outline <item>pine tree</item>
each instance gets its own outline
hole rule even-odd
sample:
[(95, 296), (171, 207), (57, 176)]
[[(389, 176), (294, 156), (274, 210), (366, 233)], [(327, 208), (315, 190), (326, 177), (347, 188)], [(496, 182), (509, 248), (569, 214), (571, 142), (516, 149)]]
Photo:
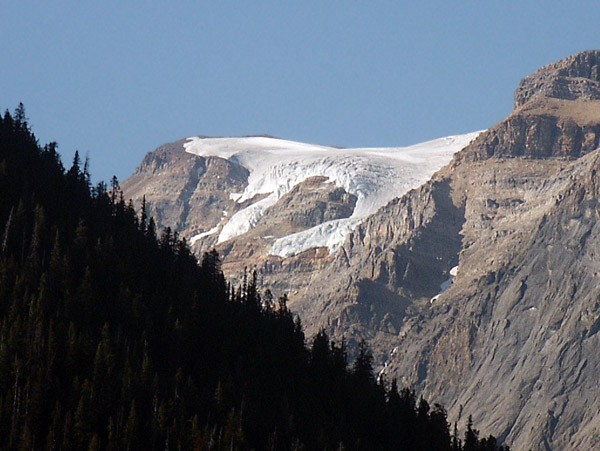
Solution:
[(373, 370), (373, 358), (371, 353), (364, 339), (360, 341), (358, 353), (353, 365), (353, 374), (362, 380), (370, 381), (374, 381)]
[(147, 211), (146, 198), (145, 193), (142, 198), (142, 201), (140, 213), (140, 230), (145, 233), (147, 228)]
[(25, 110), (24, 103), (20, 102), (15, 110), (14, 115), (14, 123), (17, 129), (23, 131), (29, 131), (28, 124), (28, 119), (26, 115)]
[(135, 401), (132, 401), (126, 423), (124, 433), (125, 433), (124, 440), (124, 450), (130, 451), (138, 448), (137, 444), (140, 440), (139, 436), (138, 427), (139, 427), (138, 422), (137, 414), (135, 405)]
[(472, 417), (470, 414), (468, 418), (467, 427), (465, 433), (463, 451), (477, 451), (478, 445), (478, 431), (473, 428), (473, 424)]

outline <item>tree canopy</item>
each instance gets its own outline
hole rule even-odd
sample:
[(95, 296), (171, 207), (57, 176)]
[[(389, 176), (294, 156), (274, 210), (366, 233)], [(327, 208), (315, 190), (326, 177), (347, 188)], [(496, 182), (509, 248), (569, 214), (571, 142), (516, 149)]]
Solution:
[(131, 203), (124, 200), (117, 180), (91, 187), (87, 161), (82, 169), (78, 153), (68, 171), (62, 166), (55, 142), (41, 148), (29, 127), (22, 104), (13, 115), (0, 116), (0, 449), (142, 450), (163, 449), (243, 450), (248, 449), (283, 450), (393, 449), (498, 450), (494, 437), (481, 440), (470, 422), (464, 441), (450, 432), (444, 408), (415, 398), (414, 392), (374, 379), (370, 352), (364, 343), (353, 366), (349, 368), (345, 343), (333, 343), (323, 331), (306, 344), (302, 328), (287, 307), (285, 297), (274, 303), (270, 292), (262, 295), (252, 274), (240, 287), (231, 287), (222, 275), (218, 253), (206, 253), (199, 264), (184, 240), (168, 228), (159, 234), (142, 204), (140, 217)]

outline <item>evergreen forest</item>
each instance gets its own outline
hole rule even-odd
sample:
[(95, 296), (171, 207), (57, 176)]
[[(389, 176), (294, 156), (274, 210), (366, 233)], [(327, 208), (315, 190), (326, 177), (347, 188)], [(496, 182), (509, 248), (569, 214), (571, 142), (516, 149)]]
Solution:
[(306, 341), (300, 322), (288, 309), (285, 296), (279, 299), (260, 290), (252, 273), (239, 287), (229, 286), (222, 273), (217, 252), (206, 253), (199, 263), (183, 239), (168, 229), (158, 232), (144, 205), (135, 206), (123, 198), (118, 182), (91, 184), (87, 160), (82, 162), (77, 153), (70, 167), (64, 167), (54, 142), (42, 147), (30, 129), (22, 104), (13, 112), (0, 116), (0, 450), (507, 450), (492, 437), (480, 437), (470, 420), (464, 432), (449, 425), (444, 407), (416, 398), (414, 391), (374, 377), (370, 350), (362, 343), (356, 359), (349, 363), (345, 342), (332, 342), (324, 332)]

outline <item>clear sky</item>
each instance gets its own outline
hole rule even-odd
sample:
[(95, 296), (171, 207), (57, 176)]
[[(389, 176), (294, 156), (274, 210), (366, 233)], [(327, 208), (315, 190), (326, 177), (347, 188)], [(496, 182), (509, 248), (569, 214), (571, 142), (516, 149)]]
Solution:
[(13, 110), (21, 100), (40, 143), (56, 141), (68, 167), (76, 148), (90, 158), (93, 180), (126, 179), (149, 151), (163, 143), (194, 135), (227, 136), (266, 134), (297, 141), (342, 146), (403, 146), (435, 138), (488, 128), (512, 111), (513, 93), (520, 79), (543, 65), (577, 52), (600, 47), (600, 6), (597, 1), (490, 0), (382, 1), (199, 1), (54, 1), (0, 0), (0, 108)]

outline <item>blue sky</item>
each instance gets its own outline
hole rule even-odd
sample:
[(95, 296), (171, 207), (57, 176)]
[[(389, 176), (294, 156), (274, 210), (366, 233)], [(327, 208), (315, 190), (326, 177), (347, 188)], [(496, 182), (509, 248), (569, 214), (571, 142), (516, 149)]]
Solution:
[(0, 1), (0, 108), (13, 110), (20, 101), (24, 103), (33, 128), (41, 143), (56, 141), (68, 166), (75, 150), (90, 157), (92, 176), (95, 181), (116, 175), (122, 180), (128, 177), (146, 154), (162, 143), (194, 135), (227, 136), (265, 133), (286, 139), (340, 146), (400, 146), (445, 136), (488, 128), (511, 112), (514, 92), (519, 80), (543, 65), (583, 50), (600, 47), (600, 10), (596, 1), (389, 1), (173, 1)]

